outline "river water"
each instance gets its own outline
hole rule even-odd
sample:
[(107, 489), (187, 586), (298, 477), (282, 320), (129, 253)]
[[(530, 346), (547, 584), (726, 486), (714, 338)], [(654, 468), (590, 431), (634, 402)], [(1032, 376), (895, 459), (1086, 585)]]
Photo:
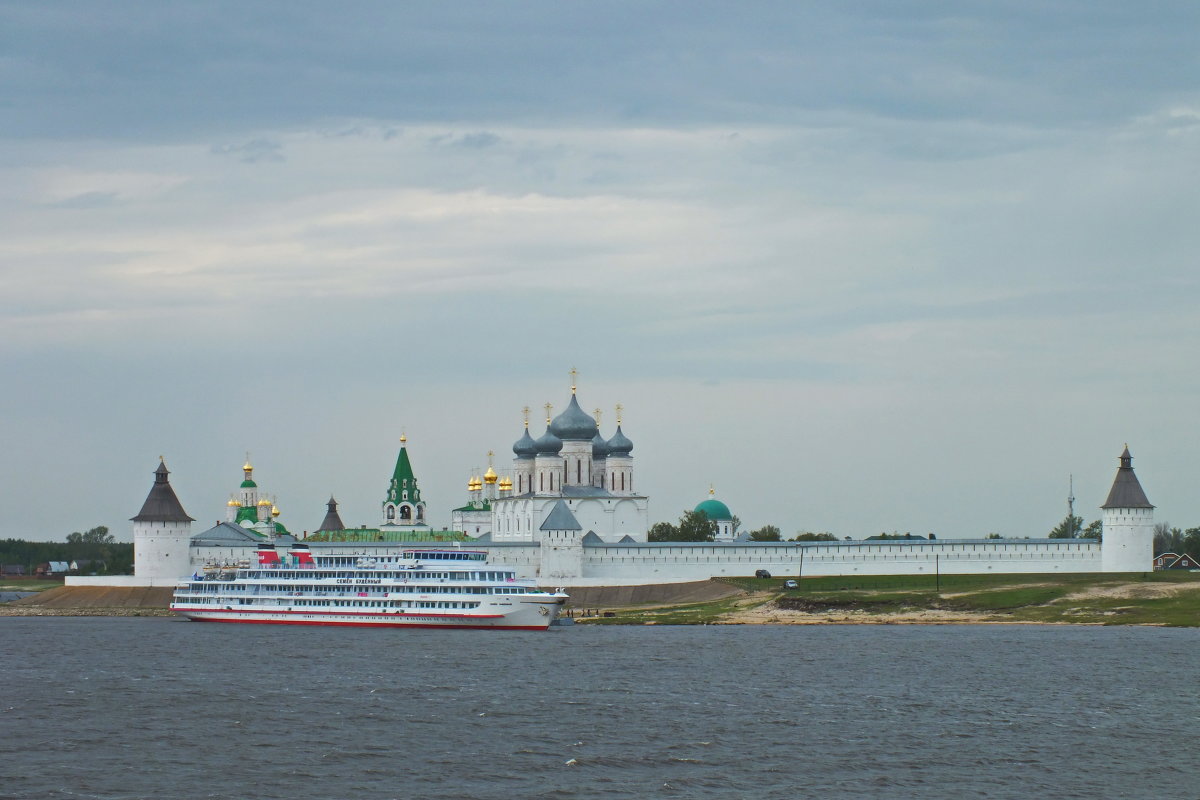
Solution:
[(1197, 798), (1200, 794), (1194, 743), (1200, 730), (1198, 629), (1001, 626), (858, 626), (570, 627), (542, 632), (382, 630), (203, 624), (167, 618), (0, 618), (0, 798), (168, 798), (667, 798)]

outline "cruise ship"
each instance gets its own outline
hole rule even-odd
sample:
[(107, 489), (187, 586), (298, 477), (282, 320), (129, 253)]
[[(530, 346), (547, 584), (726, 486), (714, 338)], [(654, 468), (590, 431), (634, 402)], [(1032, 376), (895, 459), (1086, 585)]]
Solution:
[(568, 597), (561, 588), (552, 593), (540, 589), (530, 580), (518, 579), (513, 571), (487, 565), (487, 552), (464, 549), (411, 549), (394, 556), (315, 555), (305, 543), (295, 543), (282, 555), (273, 544), (263, 544), (256, 550), (257, 562), (212, 562), (176, 586), (171, 609), (190, 620), (243, 623), (433, 628), (479, 628), (544, 630), (556, 620)]

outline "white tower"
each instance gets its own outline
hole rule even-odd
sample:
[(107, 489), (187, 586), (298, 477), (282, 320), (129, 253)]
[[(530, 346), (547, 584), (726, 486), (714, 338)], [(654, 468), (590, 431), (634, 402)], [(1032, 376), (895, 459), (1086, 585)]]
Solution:
[(529, 432), (529, 418), (530, 408), (526, 405), (522, 410), (524, 417), (524, 431), (522, 436), (513, 446), (514, 457), (513, 468), (513, 482), (512, 491), (517, 495), (524, 495), (533, 491), (534, 462), (537, 450), (535, 443)]
[(139, 514), (132, 519), (133, 524), (135, 574), (137, 578), (175, 580), (190, 574), (189, 550), (192, 518), (187, 515), (169, 483), (169, 472), (160, 456), (160, 464), (155, 472), (155, 480)]
[(1103, 572), (1150, 572), (1153, 568), (1153, 506), (1148, 500), (1132, 468), (1132, 459), (1127, 444), (1120, 458), (1120, 466), (1107, 499), (1103, 507), (1102, 568)]
[(607, 480), (607, 488), (611, 494), (619, 496), (634, 496), (631, 452), (634, 444), (622, 432), (622, 419), (623, 405), (617, 404), (616, 409), (617, 425), (616, 432), (606, 443), (605, 475)]
[(545, 433), (535, 441), (536, 453), (534, 467), (535, 474), (533, 492), (539, 495), (561, 494), (564, 474), (564, 463), (560, 455), (564, 443), (552, 432), (550, 413), (553, 405), (545, 403), (547, 428)]
[(540, 572), (539, 577), (543, 580), (558, 580), (578, 578), (582, 576), (582, 544), (583, 534), (581, 525), (563, 500), (559, 498), (540, 527), (539, 533), (540, 545)]

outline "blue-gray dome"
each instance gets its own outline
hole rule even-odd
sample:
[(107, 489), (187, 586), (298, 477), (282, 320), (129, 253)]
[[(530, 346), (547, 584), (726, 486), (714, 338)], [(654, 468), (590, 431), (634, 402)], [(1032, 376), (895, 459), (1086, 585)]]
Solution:
[(591, 441), (598, 433), (598, 427), (594, 419), (579, 407), (576, 396), (572, 394), (570, 402), (566, 410), (556, 417), (550, 425), (550, 430), (554, 435), (563, 440), (576, 441)]
[(561, 440), (552, 432), (550, 427), (548, 427), (546, 433), (537, 439), (534, 443), (537, 455), (550, 454), (557, 454), (561, 451), (563, 444)]
[(528, 428), (526, 428), (521, 438), (514, 444), (512, 449), (515, 455), (521, 459), (533, 458), (537, 451), (536, 445), (529, 433)]
[(618, 456), (629, 455), (633, 448), (633, 444), (623, 433), (619, 424), (613, 437), (608, 440), (606, 444), (609, 456)]
[(606, 458), (608, 453), (608, 447), (606, 441), (598, 431), (592, 442), (592, 451), (593, 459), (597, 460)]

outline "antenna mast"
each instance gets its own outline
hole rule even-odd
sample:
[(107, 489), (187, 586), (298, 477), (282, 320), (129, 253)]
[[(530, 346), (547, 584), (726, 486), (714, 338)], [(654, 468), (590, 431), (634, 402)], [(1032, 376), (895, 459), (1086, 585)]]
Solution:
[(1073, 492), (1073, 473), (1069, 477), (1069, 494), (1067, 499), (1068, 505), (1068, 520), (1073, 528), (1074, 523), (1074, 513), (1073, 506), (1075, 499)]

